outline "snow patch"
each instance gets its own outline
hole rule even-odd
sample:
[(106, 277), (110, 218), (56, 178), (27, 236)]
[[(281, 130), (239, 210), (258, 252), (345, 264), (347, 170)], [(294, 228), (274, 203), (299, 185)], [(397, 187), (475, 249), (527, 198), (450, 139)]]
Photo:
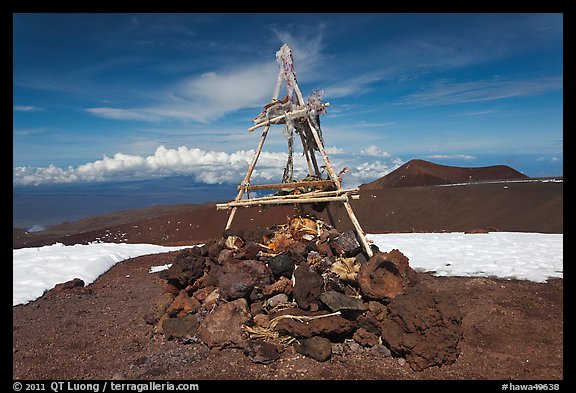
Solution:
[(493, 232), (486, 234), (467, 234), (459, 232), (450, 233), (411, 233), (389, 234), (371, 234), (367, 235), (383, 252), (398, 249), (409, 258), (409, 264), (414, 270), (430, 272), (437, 276), (494, 277), (505, 279), (529, 280), (536, 282), (545, 282), (550, 278), (563, 278), (563, 234), (520, 233), (516, 232)]
[(139, 256), (174, 251), (194, 246), (168, 247), (149, 244), (135, 244), (95, 243), (87, 245), (78, 244), (70, 246), (66, 246), (61, 243), (57, 243), (49, 246), (17, 249), (13, 250), (13, 306), (20, 304), (25, 304), (38, 298), (47, 290), (52, 288), (57, 284), (80, 277), (87, 286), (117, 263), (125, 260)]

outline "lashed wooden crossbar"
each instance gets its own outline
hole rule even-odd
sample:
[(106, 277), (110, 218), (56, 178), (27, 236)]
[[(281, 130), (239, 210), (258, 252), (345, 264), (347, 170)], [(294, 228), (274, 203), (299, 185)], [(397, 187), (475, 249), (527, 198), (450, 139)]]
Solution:
[(285, 198), (267, 199), (263, 199), (255, 198), (246, 200), (234, 201), (222, 204), (217, 204), (217, 208), (218, 210), (234, 207), (262, 205), (289, 204), (311, 203), (330, 202), (343, 202), (348, 200), (347, 196), (331, 196), (329, 197), (321, 197), (299, 198)]
[[(235, 200), (227, 203), (216, 204), (217, 209), (231, 209), (226, 226), (226, 230), (230, 228), (238, 207), (246, 207), (262, 205), (296, 204), (330, 202), (342, 202), (357, 232), (358, 236), (367, 255), (371, 257), (373, 253), (365, 235), (349, 203), (349, 199), (358, 199), (358, 189), (343, 189), (339, 178), (332, 166), (326, 152), (318, 129), (319, 123), (313, 124), (311, 116), (318, 115), (318, 107), (313, 104), (309, 107), (305, 101), (296, 80), (296, 76), (292, 66), (291, 49), (285, 44), (276, 56), (280, 59), (288, 53), (288, 62), (282, 59), (280, 69), (271, 102), (264, 107), (265, 112), (257, 118), (260, 122), (249, 128), (250, 132), (260, 127), (264, 127), (260, 140), (242, 183), (237, 187), (239, 191)], [(316, 159), (314, 150), (320, 151), (329, 180), (289, 182), (278, 184), (250, 185), (250, 180), (264, 143), (271, 125), (285, 123), (291, 119), (299, 119), (309, 132), (311, 137), (300, 134), (305, 156), (310, 174), (314, 173), (317, 178), (322, 178)], [(290, 85), (296, 95), (296, 109), (267, 119), (268, 113), (267, 109), (280, 104), (284, 105), (288, 100), (277, 101), (283, 79)], [(245, 192), (253, 190), (286, 190), (294, 189), (294, 194), (288, 195), (274, 195), (257, 198), (242, 199)], [(315, 188), (333, 188), (328, 191), (316, 190), (304, 193), (297, 193), (298, 189), (303, 187)], [(319, 106), (322, 113), (329, 103)]]
[[(286, 113), (264, 121), (257, 124), (247, 129), (251, 132), (258, 128), (268, 125), (273, 124), (282, 124), (288, 118), (299, 118), (304, 117), (308, 115), (308, 108), (303, 108), (298, 110)], [(322, 104), (325, 108), (330, 106), (330, 103)]]
[(304, 181), (284, 183), (272, 184), (255, 185), (243, 186), (241, 185), (237, 186), (237, 190), (243, 188), (247, 191), (256, 190), (274, 190), (293, 189), (305, 187), (323, 188), (325, 187), (332, 186), (333, 182), (330, 180), (320, 180), (316, 181)]
[(348, 195), (353, 199), (359, 199), (359, 195), (349, 195), (352, 194), (357, 194), (360, 190), (356, 188), (354, 189), (345, 189), (329, 191), (322, 191), (291, 195), (283, 195), (279, 196), (275, 195), (249, 199), (217, 204), (217, 210), (229, 209), (235, 207), (274, 204), (289, 204), (312, 203), (340, 201), (341, 202), (347, 200)]

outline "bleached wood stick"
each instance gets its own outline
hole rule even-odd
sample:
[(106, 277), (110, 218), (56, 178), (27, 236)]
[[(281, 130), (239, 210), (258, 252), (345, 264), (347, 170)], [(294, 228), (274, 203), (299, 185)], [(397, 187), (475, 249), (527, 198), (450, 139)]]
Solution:
[[(318, 191), (300, 194), (280, 195), (272, 195), (256, 198), (250, 200), (258, 199), (256, 200), (277, 199), (286, 199), (304, 197), (313, 197), (332, 196), (346, 194), (354, 194), (359, 192), (358, 188), (353, 189), (345, 189), (330, 191)], [(357, 197), (359, 198), (359, 195), (351, 195), (352, 198)]]
[(338, 201), (342, 202), (347, 201), (347, 196), (334, 196), (330, 197), (306, 198), (269, 199), (262, 200), (255, 199), (236, 201), (220, 204), (215, 205), (219, 211), (220, 210), (243, 206), (265, 205), (282, 204), (300, 204), (307, 203), (330, 202)]
[[(297, 118), (303, 117), (307, 115), (307, 108), (303, 108), (290, 112), (288, 112), (270, 119), (263, 121), (247, 129), (251, 132), (258, 128), (271, 124), (276, 124), (280, 121), (286, 118), (286, 117)], [(330, 103), (326, 103), (322, 106), (326, 107), (330, 106)]]
[[(252, 160), (248, 168), (248, 170), (242, 183), (243, 184), (249, 184), (250, 179), (256, 163), (258, 159), (268, 132), (270, 128), (269, 124), (264, 130)], [(277, 100), (282, 82), (282, 77), (283, 73), (281, 68), (278, 73), (277, 82), (273, 94), (272, 100)], [(236, 212), (236, 207), (230, 213), (225, 229), (226, 231), (230, 228)], [(244, 188), (241, 188), (239, 191), (235, 200), (237, 201), (241, 199), (244, 193)]]
[[(297, 133), (301, 136), (300, 137), (303, 147), (303, 152), (305, 156), (310, 176), (311, 174), (312, 176), (314, 168), (311, 163), (310, 155), (308, 154), (312, 152), (310, 152), (306, 142), (305, 138), (302, 133)], [(319, 177), (321, 177), (320, 176), (317, 170), (315, 174)]]
[(324, 161), (329, 175), (332, 180), (337, 188), (339, 189), (341, 188), (341, 184), (336, 173), (335, 172), (325, 151), (324, 147), (318, 133), (316, 129), (308, 117), (308, 124), (310, 127), (313, 136)]
[[(294, 89), (296, 93), (299, 104), (300, 105), (306, 105), (302, 94), (298, 84), (296, 80), (296, 77), (294, 73)], [(314, 150), (307, 146), (307, 148), (309, 151), (310, 157), (317, 176), (321, 175), (320, 171), (318, 167), (315, 155)], [(330, 106), (330, 103), (327, 103), (322, 105), (326, 107)], [(310, 121), (308, 118), (308, 122), (310, 123)]]
[(314, 149), (309, 149), (309, 151), (312, 162), (316, 175), (317, 176), (320, 178), (321, 177), (321, 173), (319, 169), (315, 155)]
[(368, 242), (365, 234), (361, 227), (359, 222), (356, 217), (349, 203), (347, 195), (344, 195), (345, 200), (343, 203), (348, 214), (359, 236), (363, 246), (369, 258), (373, 257), (373, 253)]
[(248, 191), (253, 190), (277, 190), (293, 188), (306, 187), (324, 187), (329, 186), (333, 184), (331, 180), (321, 180), (317, 181), (303, 181), (286, 183), (270, 184), (255, 185), (247, 186), (237, 186), (238, 189), (243, 188)]

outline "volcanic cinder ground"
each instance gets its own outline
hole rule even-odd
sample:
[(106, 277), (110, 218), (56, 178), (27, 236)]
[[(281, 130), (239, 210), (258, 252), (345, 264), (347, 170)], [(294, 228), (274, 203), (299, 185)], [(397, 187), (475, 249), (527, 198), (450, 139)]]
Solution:
[[(415, 371), (402, 361), (357, 348), (349, 348), (321, 363), (291, 351), (284, 351), (279, 360), (270, 364), (254, 364), (238, 349), (211, 350), (202, 343), (183, 344), (154, 334), (143, 318), (164, 290), (165, 282), (156, 274), (147, 273), (150, 267), (173, 262), (177, 252), (139, 257), (119, 263), (88, 287), (67, 292), (49, 293), (30, 304), (13, 307), (13, 379), (291, 379), (563, 379), (563, 279), (540, 283), (483, 278), (439, 277), (420, 273), (421, 282), (455, 299), (463, 315), (460, 357), (452, 364)], [(413, 160), (388, 176), (361, 188), (360, 198), (351, 204), (365, 232), (517, 231), (524, 232), (563, 233), (563, 182), (531, 181), (509, 167), (476, 168), (472, 171)], [(215, 203), (200, 205), (176, 205), (120, 212), (61, 225), (33, 234), (14, 228), (13, 248), (37, 246), (58, 242), (73, 244), (97, 241), (178, 245), (199, 243), (221, 238), (228, 213), (215, 210)], [(283, 223), (296, 212), (292, 206), (240, 209), (234, 222), (235, 229), (255, 230)], [(352, 227), (343, 208), (334, 206), (330, 210), (332, 221), (325, 210), (318, 216), (343, 231)]]

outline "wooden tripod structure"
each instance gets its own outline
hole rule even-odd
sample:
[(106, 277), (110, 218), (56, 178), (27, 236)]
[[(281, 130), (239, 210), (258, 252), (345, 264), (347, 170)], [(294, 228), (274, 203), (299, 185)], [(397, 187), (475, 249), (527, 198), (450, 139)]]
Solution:
[[(330, 103), (322, 104), (319, 97), (314, 95), (305, 101), (297, 83), (294, 69), (291, 49), (285, 43), (276, 54), (280, 69), (271, 102), (264, 106), (264, 110), (254, 121), (255, 125), (247, 129), (251, 132), (257, 128), (264, 127), (260, 140), (242, 183), (237, 187), (239, 191), (235, 200), (227, 203), (217, 204), (217, 210), (231, 209), (225, 229), (230, 228), (238, 207), (242, 206), (246, 207), (258, 205), (291, 204), (296, 204), (330, 202), (341, 202), (344, 206), (356, 231), (364, 249), (370, 258), (373, 254), (365, 235), (349, 203), (349, 199), (359, 199), (358, 188), (350, 189), (343, 189), (339, 178), (332, 166), (324, 147), (320, 128), (319, 115), (325, 113), (325, 109)], [(287, 181), (290, 176), (284, 175), (283, 183), (279, 184), (250, 185), (250, 180), (259, 157), (269, 130), (272, 124), (284, 124), (290, 135), (295, 130), (300, 136), (310, 175), (310, 180), (300, 181)], [(290, 195), (275, 195), (263, 197), (243, 199), (244, 194), (252, 190), (276, 190), (291, 191)], [(315, 154), (315, 150), (321, 154), (329, 179), (323, 179)], [(286, 82), (287, 96), (280, 100), (278, 98), (282, 84), (282, 80)], [(289, 159), (289, 164), (291, 164), (291, 149)], [(291, 139), (289, 139), (289, 148), (291, 148)]]

